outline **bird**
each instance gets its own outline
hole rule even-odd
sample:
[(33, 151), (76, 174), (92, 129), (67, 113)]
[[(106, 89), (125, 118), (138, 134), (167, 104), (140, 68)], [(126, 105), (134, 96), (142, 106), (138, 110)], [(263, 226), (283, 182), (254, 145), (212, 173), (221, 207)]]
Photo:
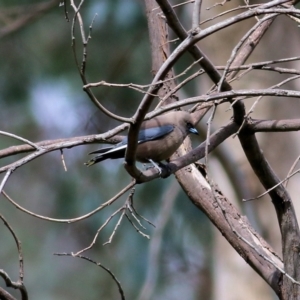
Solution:
[[(161, 172), (161, 168), (157, 165), (162, 165), (161, 161), (167, 160), (180, 146), (188, 134), (198, 134), (197, 130), (194, 126), (192, 117), (187, 111), (174, 111), (155, 117), (142, 123), (138, 136), (138, 144), (136, 154), (136, 160), (145, 163), (152, 163)], [(84, 164), (90, 166), (107, 159), (113, 159), (124, 158), (128, 142), (128, 138), (124, 137), (122, 141), (114, 146), (104, 148), (94, 151), (88, 154), (99, 154)]]

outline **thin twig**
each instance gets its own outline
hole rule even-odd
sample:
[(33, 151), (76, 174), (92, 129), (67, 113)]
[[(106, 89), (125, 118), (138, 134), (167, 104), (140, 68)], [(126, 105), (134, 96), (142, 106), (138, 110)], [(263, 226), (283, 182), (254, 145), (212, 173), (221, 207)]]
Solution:
[[(300, 159), (300, 156), (298, 156), (294, 162), (287, 175), (287, 177), (291, 175), (293, 171)], [(284, 185), (284, 186), (286, 189), (289, 181), (289, 180), (286, 180), (286, 181)]]
[(37, 218), (49, 221), (61, 223), (72, 223), (80, 221), (89, 217), (93, 215), (110, 205), (130, 189), (136, 184), (135, 181), (133, 181), (129, 184), (123, 189), (113, 197), (111, 199), (104, 203), (94, 210), (82, 216), (76, 218), (68, 219), (60, 219), (52, 218), (36, 214), (22, 207), (10, 198), (5, 192), (6, 191), (2, 191), (2, 193), (5, 197), (8, 200), (17, 208), (22, 211), (28, 214)]
[[(136, 230), (140, 235), (150, 240), (150, 236), (142, 232), (134, 223), (130, 218), (127, 213), (125, 215), (127, 219), (130, 223)], [(144, 228), (143, 226), (140, 227)]]
[(300, 172), (300, 169), (297, 170), (290, 174), (284, 179), (280, 181), (275, 185), (271, 188), (267, 190), (263, 193), (256, 197), (247, 199), (242, 199), (243, 202), (246, 202), (256, 200), (262, 197), (267, 194), (273, 190), (277, 187), (279, 186), (290, 178), (294, 176), (295, 175)]
[[(234, 134), (233, 138), (238, 135), (241, 131), (243, 127), (248, 119), (251, 113), (253, 113), (255, 108), (263, 97), (264, 96), (259, 96), (261, 97), (258, 97), (251, 107), (248, 112), (245, 116), (243, 121), (239, 129), (235, 135)], [(272, 89), (278, 88), (279, 87), (289, 82), (297, 79), (300, 78), (300, 75), (296, 75), (286, 79), (279, 83), (270, 87)]]
[[(75, 253), (72, 255), (77, 256), (82, 253), (92, 248), (95, 244), (98, 237), (101, 232), (109, 223), (115, 216), (121, 212), (121, 214), (108, 240), (108, 241), (103, 244), (103, 246), (111, 243), (116, 233), (116, 232), (120, 225), (125, 215), (129, 221), (134, 228), (144, 237), (150, 238), (149, 236), (145, 234), (140, 230), (138, 228), (127, 215), (127, 210), (132, 214), (131, 210), (129, 208), (132, 202), (133, 194), (134, 196), (135, 189), (133, 188), (131, 192), (128, 196), (124, 204), (124, 205), (119, 208), (113, 213), (111, 214), (97, 231), (90, 245), (83, 249)], [(143, 229), (144, 228), (141, 224), (139, 220), (134, 216)]]
[(75, 253), (72, 252), (73, 257), (74, 256), (77, 256), (86, 251), (90, 249), (94, 246), (99, 235), (103, 228), (105, 228), (113, 218), (116, 215), (121, 211), (123, 212), (124, 211), (124, 207), (123, 206), (117, 210), (107, 218), (107, 219), (97, 231), (93, 239), (93, 240), (90, 245), (83, 249)]
[(195, 28), (199, 27), (200, 23), (200, 16), (201, 10), (202, 0), (195, 0), (194, 7), (193, 7), (192, 24), (192, 28), (195, 29)]
[(4, 217), (0, 214), (0, 218), (8, 229), (12, 235), (16, 243), (18, 251), (19, 259), (19, 279), (17, 282), (13, 282), (8, 275), (4, 270), (0, 270), (0, 276), (5, 280), (7, 288), (8, 287), (12, 287), (16, 289), (20, 290), (21, 296), (22, 296), (22, 300), (28, 300), (28, 294), (25, 286), (24, 285), (24, 266), (23, 261), (24, 263), (23, 257), (21, 243), (18, 239), (14, 231)]
[[(91, 262), (96, 265), (100, 267), (108, 273), (112, 278), (117, 285), (119, 290), (120, 295), (122, 300), (125, 300), (125, 295), (119, 280), (116, 277), (112, 271), (111, 271), (100, 263), (97, 262), (85, 256), (79, 255), (75, 257), (77, 257), (88, 261)], [(75, 256), (71, 253), (54, 253), (54, 255), (59, 256), (68, 256), (73, 257)]]
[(103, 244), (103, 246), (104, 246), (111, 243), (116, 232), (122, 221), (125, 214), (126, 214), (126, 210), (123, 206), (122, 211), (122, 213), (119, 219), (114, 228), (112, 233), (109, 238), (108, 241)]
[(60, 149), (61, 155), (61, 159), (63, 167), (65, 171), (66, 173), (67, 171), (67, 169), (66, 164), (64, 158), (63, 151), (64, 150)]
[[(75, 61), (84, 86), (88, 84), (88, 82), (85, 73), (85, 68), (87, 55), (86, 53), (87, 41), (84, 30), (84, 26), (82, 18), (80, 13), (80, 9), (83, 4), (84, 0), (79, 3), (77, 8), (73, 0), (69, 1), (75, 13), (73, 18), (72, 25), (72, 48), (74, 56)], [(132, 122), (131, 118), (125, 118), (115, 114), (111, 112), (107, 109), (101, 104), (93, 93), (90, 88), (84, 88), (84, 90), (88, 95), (92, 102), (104, 113), (110, 117), (121, 122), (130, 123)], [(79, 24), (83, 47), (83, 56), (81, 64), (79, 63), (76, 50), (75, 26), (77, 20)]]
[(14, 134), (8, 133), (9, 132), (0, 131), (0, 135), (2, 135), (10, 137), (21, 141), (33, 147), (37, 150), (39, 151), (42, 150), (42, 149), (43, 148), (38, 145), (26, 139), (21, 137)]
[(207, 167), (208, 165), (208, 147), (210, 146), (211, 124), (213, 119), (215, 115), (217, 105), (215, 104), (214, 104), (211, 115), (210, 116), (207, 122), (208, 127), (207, 128), (206, 140), (205, 151), (205, 163)]
[(251, 34), (256, 31), (258, 27), (260, 27), (262, 23), (263, 23), (269, 19), (273, 18), (276, 15), (272, 14), (265, 17), (261, 20), (254, 26), (242, 37), (238, 43), (234, 48), (232, 51), (231, 55), (226, 65), (226, 67), (218, 84), (218, 92), (220, 92), (225, 78), (226, 78), (227, 73), (229, 68), (234, 61), (236, 57), (239, 50), (242, 46), (248, 39)]
[(6, 173), (2, 181), (1, 180), (0, 189), (0, 193), (1, 193), (8, 179), (12, 172), (12, 171), (10, 168)]

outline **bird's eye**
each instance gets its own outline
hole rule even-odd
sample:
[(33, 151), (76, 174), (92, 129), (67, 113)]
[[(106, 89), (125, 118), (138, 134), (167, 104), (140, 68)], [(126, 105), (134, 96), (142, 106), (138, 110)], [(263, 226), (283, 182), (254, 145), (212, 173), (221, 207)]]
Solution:
[(191, 123), (187, 123), (187, 128), (189, 129), (194, 127)]

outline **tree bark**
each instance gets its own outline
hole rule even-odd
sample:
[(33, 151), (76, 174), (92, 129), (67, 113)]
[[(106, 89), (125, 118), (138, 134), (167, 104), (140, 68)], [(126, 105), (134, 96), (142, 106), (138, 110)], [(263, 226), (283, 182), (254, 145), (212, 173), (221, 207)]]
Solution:
[[(295, 280), (299, 281), (300, 277), (299, 265), (300, 261), (299, 253), (300, 245), (300, 237), (298, 224), (291, 199), (283, 186), (278, 186), (270, 195), (276, 210), (281, 231), (284, 267), (280, 259), (271, 248), (253, 229), (245, 217), (242, 217), (229, 200), (225, 198), (217, 186), (211, 183), (209, 179), (203, 177), (203, 169), (201, 173), (198, 168), (193, 164), (176, 172), (176, 177), (183, 189), (194, 204), (206, 214), (233, 247), (244, 259), (272, 288), (281, 299), (298, 299), (299, 291), (299, 285), (293, 283), (291, 279), (284, 275), (283, 269)], [(266, 189), (273, 187), (279, 181), (264, 157), (253, 133), (245, 130), (239, 136), (240, 142), (251, 165), (260, 180)], [(273, 18), (259, 26), (249, 37), (239, 54), (233, 62), (234, 65), (241, 65), (250, 55), (265, 33), (272, 26)], [(169, 24), (182, 40), (188, 36), (168, 1), (164, 0), (157, 0), (165, 14)], [(220, 82), (221, 76), (214, 68), (211, 62), (196, 46), (192, 46), (189, 50), (196, 60), (203, 56), (201, 64), (216, 85)], [(234, 111), (233, 118), (239, 127), (244, 120), (245, 110), (243, 102), (239, 101), (233, 107)], [(188, 138), (185, 143), (178, 151), (173, 158), (186, 154), (189, 143)], [(157, 27), (158, 22), (149, 22), (149, 30), (154, 32), (162, 30), (163, 26)], [(230, 86), (225, 79), (220, 90), (231, 90)], [(167, 36), (163, 33), (156, 33), (156, 37)], [(152, 59), (158, 64), (159, 60)], [(164, 48), (163, 55), (167, 54)], [(152, 52), (156, 48), (152, 46)], [(157, 53), (151, 54), (156, 57)]]

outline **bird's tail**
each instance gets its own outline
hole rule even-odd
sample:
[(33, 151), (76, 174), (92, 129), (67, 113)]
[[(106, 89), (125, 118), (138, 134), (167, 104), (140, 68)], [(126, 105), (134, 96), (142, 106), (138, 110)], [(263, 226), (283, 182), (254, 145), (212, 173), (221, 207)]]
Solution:
[(84, 163), (84, 165), (89, 166), (91, 166), (108, 158), (110, 158), (104, 155), (99, 155), (95, 157), (88, 161)]
[(92, 159), (88, 161), (83, 164), (87, 166), (89, 166), (87, 167), (94, 165), (96, 163), (95, 160), (96, 159)]
[(102, 149), (91, 152), (88, 154), (99, 154), (100, 152), (100, 155), (98, 155), (90, 160), (84, 163), (84, 165), (89, 166), (91, 166), (108, 158), (109, 157), (105, 156), (105, 152), (106, 152), (112, 149), (114, 147), (105, 147), (107, 148), (102, 148)]

